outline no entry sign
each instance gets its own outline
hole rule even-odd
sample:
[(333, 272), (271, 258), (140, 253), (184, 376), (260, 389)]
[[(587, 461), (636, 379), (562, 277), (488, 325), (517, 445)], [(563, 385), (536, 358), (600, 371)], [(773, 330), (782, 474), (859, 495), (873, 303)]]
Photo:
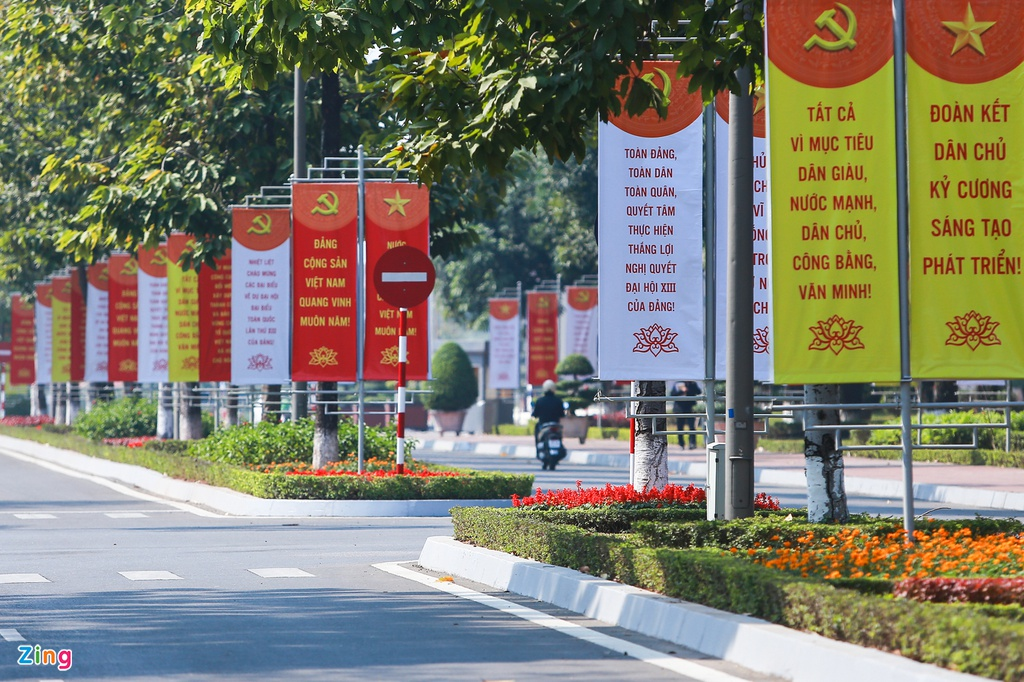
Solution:
[(377, 293), (384, 301), (398, 308), (411, 308), (425, 301), (433, 290), (435, 279), (435, 269), (428, 255), (420, 250), (410, 246), (400, 246), (388, 250), (379, 259), (374, 270), (374, 283)]

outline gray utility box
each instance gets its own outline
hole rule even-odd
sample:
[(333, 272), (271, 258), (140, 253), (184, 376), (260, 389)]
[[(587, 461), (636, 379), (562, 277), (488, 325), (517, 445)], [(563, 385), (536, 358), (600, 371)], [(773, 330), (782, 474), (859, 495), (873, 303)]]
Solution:
[(726, 465), (725, 442), (712, 442), (707, 445), (707, 520), (720, 520), (725, 518), (726, 487), (725, 482)]

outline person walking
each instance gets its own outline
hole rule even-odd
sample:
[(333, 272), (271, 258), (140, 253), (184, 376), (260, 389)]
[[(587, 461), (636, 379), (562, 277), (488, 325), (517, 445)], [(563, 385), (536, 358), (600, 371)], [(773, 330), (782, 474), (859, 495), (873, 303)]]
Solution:
[[(684, 438), (689, 438), (689, 447), (692, 449), (697, 447), (696, 434), (696, 425), (697, 419), (693, 414), (695, 406), (695, 400), (678, 400), (673, 402), (673, 413), (684, 415), (676, 418), (676, 430), (679, 431), (678, 438), (679, 445), (685, 449)], [(692, 381), (679, 381), (674, 385), (670, 395), (674, 397), (678, 396), (695, 397), (701, 394), (699, 385)], [(688, 426), (689, 430), (688, 437), (684, 432)]]

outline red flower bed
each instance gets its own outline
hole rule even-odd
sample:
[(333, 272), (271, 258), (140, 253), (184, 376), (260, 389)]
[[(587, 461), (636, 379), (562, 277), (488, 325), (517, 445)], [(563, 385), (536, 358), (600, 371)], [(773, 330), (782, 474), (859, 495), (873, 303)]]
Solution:
[(911, 578), (898, 581), (893, 588), (894, 596), (918, 601), (946, 603), (960, 602), (1002, 604), (1016, 604), (1024, 606), (1024, 578), (938, 578)]
[(306, 471), (286, 471), (285, 476), (316, 476), (321, 477), (344, 476), (359, 476), (367, 478), (388, 478), (398, 476), (404, 476), (422, 478), (445, 476), (452, 477), (464, 476), (465, 474), (455, 472), (433, 471), (407, 471), (401, 474), (392, 469), (387, 470), (381, 469), (370, 471), (365, 471), (361, 474), (353, 471), (319, 469)]
[(130, 448), (141, 447), (150, 441), (157, 440), (157, 436), (144, 436), (142, 437), (130, 437), (108, 438), (103, 439), (104, 444), (129, 447)]
[(5, 426), (38, 426), (46, 424), (52, 424), (54, 420), (48, 416), (11, 416), (0, 419), (0, 425)]
[[(706, 493), (704, 489), (691, 484), (684, 486), (669, 484), (661, 489), (653, 489), (645, 491), (637, 490), (630, 485), (614, 486), (607, 484), (602, 488), (593, 488), (583, 489), (581, 481), (577, 481), (577, 488), (543, 492), (539, 487), (535, 495), (523, 498), (512, 495), (513, 507), (540, 506), (570, 508), (587, 505), (596, 506), (619, 504), (650, 505), (660, 507), (670, 505), (706, 504)], [(755, 499), (755, 509), (779, 509), (778, 501), (760, 492)]]

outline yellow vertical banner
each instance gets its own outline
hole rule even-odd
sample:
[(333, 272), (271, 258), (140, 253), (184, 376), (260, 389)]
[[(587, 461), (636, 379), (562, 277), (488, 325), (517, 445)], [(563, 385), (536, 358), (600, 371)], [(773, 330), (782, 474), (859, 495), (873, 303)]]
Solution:
[(908, 100), (911, 373), (917, 379), (1004, 379), (1024, 376), (1024, 189), (1024, 43), (1019, 37), (1024, 25), (1024, 2), (998, 0), (906, 0)]
[(71, 362), (72, 358), (71, 343), (72, 312), (71, 307), (71, 294), (72, 286), (70, 276), (52, 278), (53, 287), (51, 300), (52, 318), (52, 365), (51, 374), (52, 382), (58, 383), (71, 381)]
[(182, 255), (192, 249), (193, 239), (188, 235), (181, 233), (173, 233), (168, 237), (167, 252), (169, 263), (167, 267), (168, 343), (168, 380), (172, 382), (199, 382), (199, 328), (198, 273), (194, 270), (185, 270), (178, 261)]
[(900, 341), (895, 166), (895, 116), (892, 9), (890, 0), (768, 0), (766, 7), (771, 242), (773, 341), (773, 375), (775, 383), (830, 383), (892, 381), (900, 379)]

